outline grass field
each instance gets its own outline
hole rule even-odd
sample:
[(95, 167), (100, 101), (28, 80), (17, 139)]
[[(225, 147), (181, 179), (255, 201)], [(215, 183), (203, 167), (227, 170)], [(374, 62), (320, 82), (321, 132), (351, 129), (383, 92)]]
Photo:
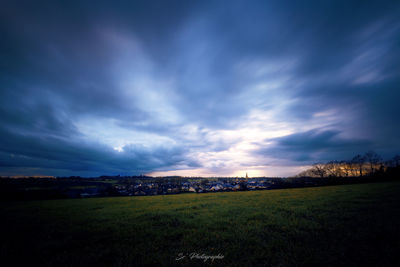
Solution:
[[(191, 259), (186, 255), (193, 253), (212, 255), (223, 255), (224, 259), (206, 260), (205, 265), (224, 265), (319, 266), (389, 266), (399, 266), (400, 244), (400, 182), (334, 186), (311, 188), (262, 191), (135, 197), (127, 197), (11, 202), (0, 202), (1, 220), (1, 250), (0, 265), (24, 263), (59, 266), (161, 265), (204, 264), (201, 259)], [(187, 257), (177, 261), (180, 252)]]

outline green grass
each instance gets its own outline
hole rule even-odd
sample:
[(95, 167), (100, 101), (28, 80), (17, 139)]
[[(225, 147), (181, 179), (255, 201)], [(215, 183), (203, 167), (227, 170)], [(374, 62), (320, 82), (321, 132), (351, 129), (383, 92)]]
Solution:
[(209, 255), (224, 255), (224, 259), (214, 261), (213, 265), (241, 265), (300, 266), (376, 266), (399, 265), (400, 245), (400, 182), (335, 186), (312, 188), (243, 192), (168, 195), (164, 196), (99, 198), (17, 202), (0, 202), (1, 226), (1, 248), (0, 263), (23, 263), (59, 266), (106, 266), (202, 264), (200, 260), (186, 258), (180, 261), (175, 260), (179, 253), (187, 254), (194, 252)]

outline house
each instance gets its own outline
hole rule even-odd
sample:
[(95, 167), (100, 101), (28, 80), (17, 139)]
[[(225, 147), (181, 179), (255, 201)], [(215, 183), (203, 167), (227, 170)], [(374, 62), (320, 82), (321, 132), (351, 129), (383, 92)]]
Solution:
[(196, 188), (192, 186), (189, 187), (189, 192), (197, 192)]
[(212, 191), (221, 191), (223, 189), (222, 185), (218, 184), (213, 186), (209, 189)]

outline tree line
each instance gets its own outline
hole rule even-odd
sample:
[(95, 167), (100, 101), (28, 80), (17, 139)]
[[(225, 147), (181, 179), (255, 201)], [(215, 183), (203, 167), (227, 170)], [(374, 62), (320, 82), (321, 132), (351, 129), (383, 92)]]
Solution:
[(358, 154), (349, 160), (343, 160), (339, 161), (335, 160), (324, 163), (317, 163), (313, 164), (311, 168), (300, 173), (295, 177), (318, 177), (322, 178), (327, 177), (354, 177), (371, 176), (384, 173), (390, 171), (394, 169), (399, 169), (400, 163), (400, 155), (395, 155), (391, 160), (384, 161), (381, 156), (374, 151), (369, 151), (362, 155)]

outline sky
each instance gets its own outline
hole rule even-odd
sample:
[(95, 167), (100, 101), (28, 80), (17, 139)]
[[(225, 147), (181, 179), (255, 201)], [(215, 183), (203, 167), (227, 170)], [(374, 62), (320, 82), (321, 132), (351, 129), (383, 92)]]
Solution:
[(80, 176), (121, 175), (244, 176), (247, 172), (249, 176), (292, 176), (316, 162), (347, 159), (372, 149), (387, 159), (400, 152), (400, 1), (392, 1), (173, 1), (2, 1), (0, 15), (0, 175), (29, 175)]

